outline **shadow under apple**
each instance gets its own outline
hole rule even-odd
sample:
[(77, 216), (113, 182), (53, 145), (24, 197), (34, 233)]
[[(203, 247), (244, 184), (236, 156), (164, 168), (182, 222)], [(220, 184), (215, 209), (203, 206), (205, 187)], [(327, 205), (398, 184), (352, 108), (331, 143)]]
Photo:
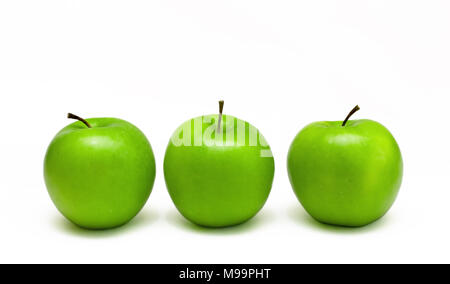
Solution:
[(129, 232), (140, 228), (148, 226), (155, 222), (159, 217), (156, 211), (143, 209), (138, 215), (129, 222), (125, 224), (115, 228), (99, 230), (95, 230), (85, 229), (74, 224), (59, 214), (55, 217), (54, 222), (55, 226), (64, 232), (72, 235), (76, 235), (82, 237), (93, 238), (97, 238), (110, 237), (127, 232)]
[(226, 227), (206, 227), (194, 224), (183, 217), (179, 212), (175, 210), (171, 210), (166, 216), (167, 221), (171, 224), (178, 227), (190, 232), (202, 234), (219, 235), (230, 235), (247, 233), (257, 229), (269, 223), (273, 220), (273, 215), (270, 211), (262, 209), (263, 210), (251, 219), (243, 223), (237, 225)]
[(306, 225), (313, 229), (335, 233), (350, 234), (354, 234), (367, 233), (380, 228), (388, 224), (390, 219), (388, 214), (382, 217), (376, 221), (372, 223), (365, 226), (359, 227), (349, 227), (332, 225), (323, 223), (318, 221), (312, 217), (299, 205), (293, 205), (287, 210), (288, 215), (293, 221), (302, 225)]

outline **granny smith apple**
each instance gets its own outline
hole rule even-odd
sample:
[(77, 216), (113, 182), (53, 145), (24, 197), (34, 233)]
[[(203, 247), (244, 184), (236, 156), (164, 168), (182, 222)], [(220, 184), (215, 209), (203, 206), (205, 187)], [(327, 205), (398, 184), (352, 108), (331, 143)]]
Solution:
[(329, 224), (345, 226), (362, 226), (370, 223), (380, 218), (389, 210), (396, 198), (402, 181), (403, 164), (400, 149), (392, 134), (380, 123), (370, 120), (348, 120), (359, 109), (357, 105), (350, 113), (344, 121), (330, 121), (316, 122), (307, 126), (298, 133), (291, 145), (288, 153), (287, 164), (290, 181), (296, 196), (307, 212), (318, 221)]
[(220, 101), (219, 114), (201, 116), (187, 121), (178, 128), (170, 140), (164, 157), (164, 174), (168, 191), (176, 207), (183, 216), (195, 224), (208, 227), (222, 227), (236, 225), (244, 222), (255, 216), (265, 203), (270, 193), (274, 175), (274, 160), (269, 146), (259, 131), (249, 123), (229, 115), (222, 115), (223, 101)]
[(116, 227), (124, 224), (131, 220), (142, 208), (146, 202), (151, 192), (155, 177), (155, 161), (151, 146), (144, 134), (135, 126), (128, 122), (117, 118), (92, 118), (86, 120), (69, 113), (69, 117), (79, 120), (62, 129), (51, 142), (46, 153), (44, 164), (44, 176), (49, 195), (57, 208), (65, 217), (80, 227), (91, 229), (104, 229)]

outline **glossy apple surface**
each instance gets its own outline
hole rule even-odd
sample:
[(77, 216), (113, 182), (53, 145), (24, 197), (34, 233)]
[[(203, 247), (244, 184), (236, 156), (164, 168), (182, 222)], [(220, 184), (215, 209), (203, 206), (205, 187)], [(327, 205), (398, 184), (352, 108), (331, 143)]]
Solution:
[(289, 149), (287, 165), (291, 184), (297, 197), (307, 212), (318, 221), (329, 224), (345, 226), (362, 226), (370, 223), (382, 217), (390, 208), (395, 200), (401, 184), (403, 167), (402, 158), (399, 147), (391, 133), (381, 124), (371, 120), (353, 120), (342, 126), (342, 121), (332, 122), (316, 122), (307, 126), (297, 134)]
[[(250, 219), (262, 208), (268, 197), (270, 192), (274, 175), (274, 161), (269, 146), (256, 128), (248, 123), (231, 116), (224, 115), (222, 122), (223, 135), (217, 134), (218, 115), (209, 115), (189, 120), (179, 127), (171, 139), (167, 148), (164, 161), (164, 174), (168, 191), (176, 207), (185, 218), (198, 225), (210, 227), (224, 227), (242, 223)], [(182, 132), (185, 144), (179, 145), (175, 141), (180, 141)], [(257, 145), (252, 144), (253, 139), (248, 137), (259, 137)], [(246, 132), (246, 137), (238, 134)]]
[(114, 118), (93, 118), (87, 120), (93, 128), (89, 128), (80, 121), (74, 122), (60, 131), (49, 145), (45, 158), (44, 167), (44, 176), (49, 195), (59, 211), (68, 219), (79, 226), (91, 229), (105, 229), (119, 226), (131, 220), (142, 208), (146, 202), (151, 192), (155, 177), (155, 160), (150, 144), (145, 136), (138, 128), (126, 121)]

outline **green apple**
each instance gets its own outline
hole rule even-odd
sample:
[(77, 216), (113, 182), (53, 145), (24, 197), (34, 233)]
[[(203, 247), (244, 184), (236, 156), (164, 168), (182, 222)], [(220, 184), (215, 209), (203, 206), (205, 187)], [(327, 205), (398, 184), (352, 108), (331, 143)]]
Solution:
[(229, 115), (222, 115), (223, 101), (221, 101), (218, 115), (207, 115), (191, 119), (182, 124), (175, 132), (168, 145), (164, 160), (164, 174), (168, 191), (176, 207), (185, 218), (198, 225), (209, 227), (222, 227), (240, 224), (252, 218), (263, 206), (267, 199), (271, 189), (274, 175), (274, 160), (269, 146), (264, 138), (256, 128), (247, 122), (241, 120)]
[(124, 224), (131, 220), (142, 208), (146, 202), (151, 192), (155, 177), (155, 159), (149, 142), (143, 133), (136, 127), (130, 123), (116, 118), (94, 118), (86, 120), (69, 113), (69, 117), (79, 120), (62, 129), (51, 142), (46, 153), (44, 164), (44, 176), (49, 195), (57, 208), (65, 217), (80, 227), (91, 229), (104, 229), (116, 227)]
[(349, 121), (350, 116), (358, 110), (357, 105), (343, 122), (339, 121), (331, 121), (316, 122), (307, 126), (298, 133), (291, 145), (288, 154), (287, 165), (290, 182), (297, 197), (307, 212), (318, 221), (329, 224), (345, 226), (362, 226), (370, 223), (380, 218), (389, 210), (396, 198), (402, 181), (403, 164), (400, 150), (396, 141), (389, 131), (380, 123), (367, 119)]

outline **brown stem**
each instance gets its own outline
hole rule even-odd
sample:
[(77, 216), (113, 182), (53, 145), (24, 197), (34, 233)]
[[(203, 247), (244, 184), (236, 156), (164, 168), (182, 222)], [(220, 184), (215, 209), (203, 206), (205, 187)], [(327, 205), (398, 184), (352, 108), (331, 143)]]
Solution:
[(70, 114), (69, 112), (67, 117), (70, 119), (75, 119), (80, 121), (84, 123), (88, 128), (92, 128), (92, 126), (84, 119), (78, 116), (71, 113)]
[(360, 108), (357, 104), (350, 112), (347, 116), (345, 120), (343, 121), (342, 126), (345, 126), (347, 122), (353, 114), (360, 110)]
[(219, 113), (218, 124), (218, 128), (217, 129), (219, 133), (220, 131), (221, 123), (222, 119), (222, 115), (223, 111), (224, 102), (225, 101), (221, 100), (219, 102)]

